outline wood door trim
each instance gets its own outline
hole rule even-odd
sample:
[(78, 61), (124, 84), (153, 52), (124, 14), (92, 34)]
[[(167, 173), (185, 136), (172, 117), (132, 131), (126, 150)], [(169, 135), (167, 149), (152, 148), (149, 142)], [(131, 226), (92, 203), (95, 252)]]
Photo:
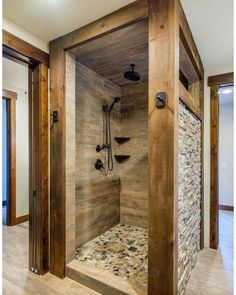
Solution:
[(233, 84), (234, 82), (234, 72), (229, 72), (231, 73), (227, 73), (213, 76), (209, 76), (208, 79), (208, 86), (212, 87), (213, 86), (219, 86), (225, 84)]
[(15, 224), (19, 224), (25, 222), (29, 220), (29, 215), (27, 214), (28, 215), (24, 215), (22, 216), (16, 217)]
[(219, 96), (218, 92), (220, 85), (234, 84), (234, 72), (230, 73), (222, 74), (208, 77), (208, 86), (210, 86), (210, 118), (211, 126), (210, 143), (211, 147), (210, 170), (210, 248), (217, 249), (219, 242), (219, 182), (218, 175), (219, 165), (218, 161), (219, 147)]
[(219, 210), (232, 211), (234, 211), (234, 206), (225, 205), (219, 204)]
[[(15, 52), (14, 51), (15, 57), (16, 59), (20, 59), (20, 56), (21, 54), (22, 55), (26, 57), (34, 60), (40, 63), (43, 63), (48, 66), (49, 64), (49, 55), (45, 52), (41, 50), (27, 42), (21, 39), (5, 30), (3, 30), (2, 40), (2, 44), (9, 48), (13, 49)], [(26, 59), (22, 57), (24, 62), (25, 60)], [(20, 55), (19, 54), (18, 56), (16, 52), (18, 52)]]
[[(30, 174), (35, 173), (37, 178), (37, 186), (32, 186), (32, 178), (30, 175), (29, 207), (30, 205), (29, 218), (29, 225), (30, 223), (29, 235), (30, 237), (36, 236), (36, 245), (31, 244), (31, 238), (29, 240), (29, 270), (37, 269), (37, 273), (42, 275), (48, 272), (49, 267), (48, 264), (48, 214), (48, 116), (48, 73), (49, 55), (45, 52), (4, 30), (3, 31), (3, 54), (6, 53), (5, 57), (21, 63), (22, 61), (28, 63), (29, 67), (29, 120), (30, 130), (29, 134), (30, 152)], [(39, 169), (31, 165), (32, 155), (32, 147), (31, 143), (33, 130), (31, 124), (33, 118), (30, 112), (30, 108), (35, 101), (36, 97), (35, 98), (36, 93), (40, 105), (37, 118), (38, 122), (39, 135), (38, 156), (40, 163)], [(35, 188), (37, 191), (37, 202), (38, 209), (33, 211), (32, 203), (31, 200), (35, 198), (32, 193)], [(34, 234), (32, 231), (32, 215), (36, 216), (38, 226)], [(36, 254), (38, 258), (37, 266), (35, 267), (33, 259), (33, 254)], [(33, 72), (39, 67), (39, 74), (34, 76), (33, 81), (32, 78)], [(35, 246), (35, 250), (31, 248)]]
[(2, 91), (2, 97), (6, 98), (9, 102), (9, 196), (8, 200), (9, 202), (7, 205), (7, 225), (12, 226), (16, 224), (16, 104), (17, 94), (18, 93), (4, 89)]
[(211, 127), (210, 132), (211, 130), (210, 137), (211, 154), (210, 173), (210, 248), (217, 249), (219, 241), (219, 220), (218, 203), (219, 205), (218, 187), (219, 183), (218, 178), (218, 161), (219, 139), (219, 103), (218, 86), (212, 86), (210, 90), (210, 117)]

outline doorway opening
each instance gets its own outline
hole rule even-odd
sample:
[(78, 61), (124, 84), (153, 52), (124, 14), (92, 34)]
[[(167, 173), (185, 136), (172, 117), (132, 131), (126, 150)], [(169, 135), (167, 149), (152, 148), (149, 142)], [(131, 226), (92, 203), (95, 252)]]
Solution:
[(3, 185), (3, 196), (5, 199), (3, 202), (3, 224), (12, 226), (18, 224), (28, 221), (29, 217), (29, 129), (28, 90), (28, 65), (22, 63), (20, 64), (6, 58), (3, 58), (3, 86), (4, 90), (2, 99), (3, 109)]
[(232, 250), (233, 242), (233, 221), (234, 199), (234, 183), (233, 176), (234, 150), (233, 152), (234, 132), (234, 86), (230, 84), (231, 85), (224, 85), (219, 86), (219, 169), (218, 173), (219, 181), (219, 247), (223, 256), (226, 254), (229, 255), (229, 251), (233, 256)]
[(3, 224), (7, 224), (7, 209), (9, 194), (9, 134), (8, 136), (9, 128), (9, 114), (8, 109), (9, 111), (9, 105), (8, 100), (3, 97), (2, 102), (2, 161), (3, 159), (2, 167), (2, 182), (3, 188), (2, 197), (2, 222)]
[[(30, 44), (3, 30), (3, 88), (3, 102), (7, 101), (5, 115), (7, 122), (5, 129), (9, 131), (3, 140), (5, 144), (5, 153), (4, 158), (6, 162), (4, 173), (6, 194), (6, 224), (11, 226), (22, 223), (19, 227), (24, 230), (23, 238), (28, 241), (27, 259), (24, 263), (28, 263), (29, 269), (33, 272), (42, 275), (46, 273), (49, 269), (48, 252), (48, 68), (49, 58), (48, 54), (38, 49)], [(11, 230), (8, 226), (3, 225), (3, 235), (8, 235)]]
[(233, 134), (233, 105), (234, 81), (233, 72), (216, 76), (212, 76), (208, 78), (208, 86), (210, 86), (211, 124), (211, 164), (210, 185), (211, 189), (210, 196), (210, 248), (217, 249), (224, 249), (228, 254), (233, 245), (233, 179)]

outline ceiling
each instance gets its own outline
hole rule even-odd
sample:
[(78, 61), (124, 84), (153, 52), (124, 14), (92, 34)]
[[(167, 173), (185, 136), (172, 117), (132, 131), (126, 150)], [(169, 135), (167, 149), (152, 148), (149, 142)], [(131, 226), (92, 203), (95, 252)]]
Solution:
[(233, 15), (234, 9), (233, 0), (180, 0), (184, 9), (187, 18), (203, 63), (205, 70), (209, 73), (213, 73), (222, 69), (223, 68), (233, 68), (233, 41), (234, 37), (233, 30)]
[(123, 77), (123, 72), (131, 70), (130, 64), (135, 63), (135, 71), (139, 72), (141, 76), (140, 82), (148, 81), (148, 25), (147, 20), (144, 20), (99, 38), (84, 44), (69, 51), (77, 57), (77, 61), (81, 63), (120, 86), (123, 86), (134, 82), (129, 81)]
[(114, 1), (108, 0), (3, 0), (3, 16), (9, 19), (26, 30), (35, 35), (43, 40), (48, 42), (60, 36), (70, 32), (110, 13), (134, 1), (135, 0), (118, 0)]
[[(3, 16), (20, 26), (31, 33), (48, 42), (49, 41), (87, 24), (124, 6), (134, 1), (132, 0), (118, 0), (114, 1), (106, 0), (20, 0), (3, 0)], [(181, 0), (185, 12), (198, 48), (206, 71), (212, 73), (223, 68), (233, 68), (233, 0)]]

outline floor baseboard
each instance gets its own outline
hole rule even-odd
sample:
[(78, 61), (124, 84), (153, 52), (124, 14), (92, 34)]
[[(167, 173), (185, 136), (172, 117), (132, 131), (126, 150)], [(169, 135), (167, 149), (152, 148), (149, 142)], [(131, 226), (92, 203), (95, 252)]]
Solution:
[(223, 205), (220, 204), (219, 206), (219, 210), (232, 211), (234, 211), (234, 207), (233, 206)]
[(16, 217), (15, 222), (15, 224), (19, 224), (25, 222), (29, 220), (29, 215), (23, 215), (25, 216)]

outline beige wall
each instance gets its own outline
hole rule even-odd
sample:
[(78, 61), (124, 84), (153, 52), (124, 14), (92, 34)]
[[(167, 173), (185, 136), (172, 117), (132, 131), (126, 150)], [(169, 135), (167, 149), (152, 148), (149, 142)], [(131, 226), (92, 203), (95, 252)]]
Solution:
[(28, 67), (19, 64), (4, 58), (3, 61), (3, 88), (7, 90), (13, 91), (17, 93), (16, 110), (16, 217), (27, 215), (29, 211), (29, 142), (28, 138), (29, 134), (28, 119)]
[(204, 97), (204, 207), (204, 241), (205, 247), (209, 247), (210, 227), (210, 89), (207, 85), (207, 79), (209, 76), (221, 74), (231, 72), (233, 72), (233, 67), (226, 67), (213, 72), (205, 72), (205, 76)]

